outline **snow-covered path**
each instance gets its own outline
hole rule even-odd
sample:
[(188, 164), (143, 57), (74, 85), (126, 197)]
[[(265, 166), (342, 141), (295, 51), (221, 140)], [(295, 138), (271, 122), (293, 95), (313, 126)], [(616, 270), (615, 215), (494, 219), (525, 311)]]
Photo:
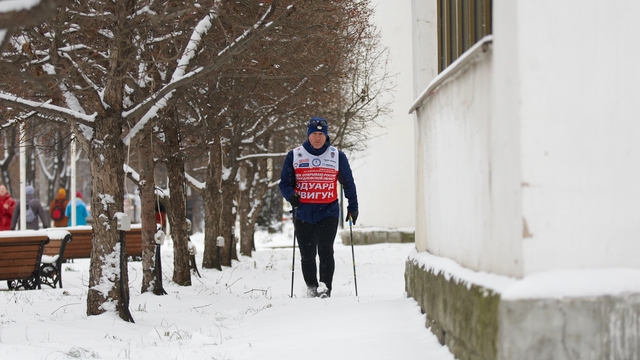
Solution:
[[(112, 314), (86, 317), (86, 285), (88, 281), (88, 259), (64, 265), (63, 289), (45, 289), (37, 291), (6, 291), (6, 283), (0, 284), (1, 313), (0, 352), (4, 358), (25, 360), (36, 359), (95, 358), (104, 359), (278, 359), (390, 359), (394, 358), (413, 359), (452, 360), (453, 356), (424, 326), (425, 318), (416, 302), (404, 295), (404, 263), (414, 244), (383, 244), (355, 247), (358, 298), (354, 291), (351, 247), (342, 244), (338, 237), (335, 245), (336, 257), (333, 297), (328, 299), (301, 297), (305, 290), (300, 269), (298, 252), (296, 258), (294, 298), (289, 297), (291, 289), (291, 228), (280, 234), (257, 233), (256, 239), (257, 250), (251, 258), (245, 257), (222, 271), (200, 269), (203, 278), (193, 277), (194, 286), (180, 287), (171, 283), (172, 258), (170, 241), (163, 246), (164, 285), (169, 295), (140, 294), (140, 262), (130, 262), (131, 299), (130, 308), (136, 324), (125, 323)], [(202, 257), (203, 234), (191, 236)]]

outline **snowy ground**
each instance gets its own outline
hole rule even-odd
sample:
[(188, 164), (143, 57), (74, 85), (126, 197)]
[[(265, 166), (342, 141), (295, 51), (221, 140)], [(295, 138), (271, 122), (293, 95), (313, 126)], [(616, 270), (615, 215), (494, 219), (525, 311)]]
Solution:
[[(450, 360), (454, 358), (446, 347), (441, 346), (425, 326), (425, 318), (416, 302), (404, 294), (404, 263), (414, 244), (381, 244), (355, 247), (358, 293), (355, 297), (351, 248), (336, 240), (336, 270), (332, 299), (305, 298), (298, 251), (296, 257), (294, 298), (290, 298), (291, 284), (292, 230), (287, 226), (282, 234), (257, 233), (256, 240), (258, 249), (251, 258), (245, 257), (222, 271), (200, 269), (202, 278), (193, 277), (193, 287), (182, 287), (171, 284), (172, 264), (171, 242), (167, 241), (163, 247), (164, 286), (169, 295), (140, 294), (141, 271), (139, 262), (129, 262), (129, 271), (131, 295), (130, 308), (136, 324), (123, 322), (112, 313), (86, 317), (86, 292), (88, 280), (88, 260), (80, 260), (63, 266), (63, 289), (46, 289), (31, 291), (8, 291), (5, 282), (0, 283), (0, 351), (3, 359), (190, 359), (235, 359), (290, 360), (297, 359), (415, 359)], [(203, 247), (202, 233), (191, 237), (197, 247), (200, 267)]]

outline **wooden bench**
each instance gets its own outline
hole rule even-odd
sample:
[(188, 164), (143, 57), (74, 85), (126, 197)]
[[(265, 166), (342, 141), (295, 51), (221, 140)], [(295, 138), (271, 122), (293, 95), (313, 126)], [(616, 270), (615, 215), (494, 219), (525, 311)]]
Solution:
[(41, 260), (45, 245), (50, 242), (47, 232), (43, 230), (27, 230), (23, 231), (4, 231), (0, 232), (0, 280), (6, 280), (8, 285), (9, 289), (15, 290), (20, 288), (27, 289), (32, 289), (41, 288), (40, 280)]
[[(58, 229), (68, 231), (72, 237), (72, 241), (67, 244), (64, 258), (70, 260), (77, 259), (90, 258), (92, 246), (92, 226), (78, 226), (76, 227), (72, 227), (56, 228)], [(126, 254), (134, 258), (141, 258), (142, 254), (141, 224), (133, 224), (130, 231), (125, 231)]]
[(71, 233), (72, 241), (66, 245), (64, 257), (68, 260), (90, 258), (92, 247), (92, 230), (91, 226), (78, 226), (74, 227), (70, 227), (56, 228)]
[(49, 228), (47, 232), (50, 242), (45, 245), (41, 263), (40, 278), (40, 282), (53, 288), (55, 288), (58, 283), (60, 288), (62, 288), (62, 264), (65, 260), (65, 252), (69, 242), (73, 239), (71, 233), (65, 230), (61, 230), (54, 228)]
[(142, 245), (141, 224), (131, 224), (131, 227), (129, 231), (125, 231), (125, 239), (126, 251), (127, 255), (137, 260), (141, 260), (142, 254)]

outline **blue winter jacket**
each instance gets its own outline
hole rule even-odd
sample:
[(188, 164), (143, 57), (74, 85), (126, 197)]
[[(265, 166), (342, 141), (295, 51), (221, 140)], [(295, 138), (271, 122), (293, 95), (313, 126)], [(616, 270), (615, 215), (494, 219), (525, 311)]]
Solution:
[[(90, 214), (86, 205), (81, 198), (76, 198), (76, 225), (79, 226), (83, 225), (87, 225), (86, 219)], [(72, 204), (70, 200), (65, 210), (65, 214), (68, 218), (68, 226), (71, 226), (72, 222), (71, 213), (71, 206)]]
[[(303, 203), (296, 209), (295, 214), (296, 218), (309, 223), (314, 224), (324, 219), (331, 217), (340, 218), (339, 200), (327, 204), (313, 204)], [(358, 211), (358, 204), (355, 184), (350, 166), (346, 156), (342, 151), (338, 151), (339, 155), (339, 165), (338, 180), (342, 186), (345, 196), (348, 200), (347, 210), (350, 212), (354, 211)], [(296, 183), (293, 162), (294, 155), (292, 150), (287, 155), (284, 162), (279, 185), (280, 190), (284, 198), (288, 201), (295, 192)], [(310, 154), (318, 156), (324, 153), (330, 145), (330, 140), (327, 136), (327, 140), (322, 148), (318, 149), (313, 148), (307, 139), (302, 145)]]

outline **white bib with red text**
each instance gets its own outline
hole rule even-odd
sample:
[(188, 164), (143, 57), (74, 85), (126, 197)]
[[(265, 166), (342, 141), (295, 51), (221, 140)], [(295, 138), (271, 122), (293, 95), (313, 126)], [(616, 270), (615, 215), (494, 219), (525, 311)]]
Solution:
[(294, 157), (293, 164), (296, 181), (296, 186), (295, 191), (300, 197), (301, 203), (330, 203), (338, 199), (337, 181), (339, 168), (338, 157), (338, 150), (334, 147), (330, 146), (324, 153), (319, 156), (309, 154), (303, 146), (294, 149)]

